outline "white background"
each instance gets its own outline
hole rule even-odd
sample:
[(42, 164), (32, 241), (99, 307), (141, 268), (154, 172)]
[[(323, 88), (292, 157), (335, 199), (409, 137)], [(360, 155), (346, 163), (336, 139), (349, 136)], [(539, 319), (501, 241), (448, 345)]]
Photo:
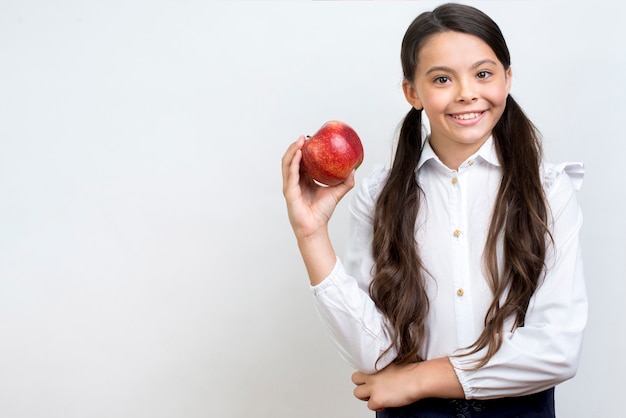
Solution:
[[(340, 359), (315, 314), (306, 276), (288, 222), (281, 192), (280, 159), (288, 144), (302, 134), (311, 134), (329, 118), (351, 123), (363, 139), (366, 157), (357, 181), (376, 163), (389, 163), (397, 127), (408, 108), (401, 94), (400, 41), (407, 26), (417, 14), (440, 3), (431, 1), (292, 1), (288, 2), (116, 1), (1, 1), (0, 6), (0, 417), (60, 417), (372, 417), (365, 405), (352, 397), (351, 371)], [(473, 1), (501, 25), (512, 53), (514, 76), (513, 94), (544, 134), (547, 158), (553, 161), (585, 161), (587, 172), (580, 199), (585, 215), (584, 242), (591, 313), (579, 376), (556, 389), (559, 417), (609, 417), (622, 410), (626, 310), (624, 285), (626, 253), (623, 172), (626, 56), (623, 1), (498, 1)], [(342, 202), (330, 226), (338, 252), (343, 251), (348, 202)]]

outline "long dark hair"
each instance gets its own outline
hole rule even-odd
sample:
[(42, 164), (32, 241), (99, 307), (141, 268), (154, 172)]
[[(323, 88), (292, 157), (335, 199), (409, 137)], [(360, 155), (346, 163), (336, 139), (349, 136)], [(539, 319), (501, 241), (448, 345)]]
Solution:
[[(503, 115), (494, 128), (492, 134), (502, 169), (502, 178), (492, 214), (483, 256), (485, 268), (494, 299), (484, 318), (485, 327), (469, 351), (475, 353), (487, 348), (485, 357), (474, 366), (483, 366), (501, 346), (504, 323), (509, 318), (514, 318), (513, 327), (523, 326), (528, 303), (538, 286), (544, 266), (547, 243), (546, 238), (549, 234), (547, 223), (548, 212), (539, 172), (542, 151), (538, 131), (509, 94)], [(419, 255), (419, 244), (415, 239), (416, 218), (424, 196), (416, 178), (415, 169), (420, 158), (423, 144), (422, 111), (412, 108), (405, 117), (400, 131), (395, 156), (387, 181), (380, 194), (375, 207), (373, 241), (372, 247), (375, 263), (375, 272), (370, 287), (370, 294), (377, 306), (388, 319), (393, 342), (387, 351), (395, 347), (397, 351), (396, 363), (421, 362), (420, 351), (423, 345), (425, 322), (429, 309), (429, 302), (425, 288), (426, 270)], [(502, 33), (496, 23), (480, 10), (469, 6), (450, 3), (419, 15), (408, 28), (402, 41), (401, 60), (405, 80), (412, 83), (420, 49), (432, 35), (452, 31), (470, 34), (479, 38), (489, 45), (506, 70), (510, 68), (510, 54)]]

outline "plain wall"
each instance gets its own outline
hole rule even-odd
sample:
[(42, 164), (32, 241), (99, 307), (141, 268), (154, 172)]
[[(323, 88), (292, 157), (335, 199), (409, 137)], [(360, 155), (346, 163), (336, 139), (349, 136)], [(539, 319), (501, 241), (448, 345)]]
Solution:
[[(417, 14), (441, 3), (432, 1), (366, 1), (215, 2), (162, 0), (90, 1), (0, 1), (0, 416), (13, 418), (152, 417), (372, 417), (365, 404), (352, 397), (351, 370), (339, 357), (314, 312), (307, 278), (287, 220), (281, 189), (280, 158), (289, 143), (331, 119), (344, 120), (354, 126), (363, 139), (366, 157), (356, 181), (366, 175), (374, 164), (389, 164), (396, 128), (409, 108), (402, 97), (399, 49), (404, 30)], [(513, 94), (544, 134), (546, 154), (550, 161), (585, 161), (587, 171), (580, 199), (585, 218), (583, 233), (590, 308), (589, 322), (579, 375), (557, 388), (559, 417), (605, 418), (620, 410), (626, 351), (624, 288), (626, 253), (623, 172), (626, 56), (623, 48), (625, 3), (614, 1), (493, 1), (467, 2), (483, 9), (500, 24), (513, 55)], [(348, 215), (344, 200), (330, 223), (338, 253), (343, 251)]]

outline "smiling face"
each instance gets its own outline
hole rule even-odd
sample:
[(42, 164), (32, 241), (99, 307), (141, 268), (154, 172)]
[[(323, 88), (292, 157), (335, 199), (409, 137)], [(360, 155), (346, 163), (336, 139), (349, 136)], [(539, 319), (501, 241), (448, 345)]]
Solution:
[(455, 169), (466, 159), (479, 149), (488, 138), (504, 111), (511, 84), (511, 70), (504, 67), (490, 47), (478, 37), (464, 33), (450, 31), (432, 35), (424, 44), (418, 54), (417, 65), (412, 82), (405, 80), (403, 87), (406, 99), (414, 107), (418, 109), (423, 108), (430, 122), (430, 144), (441, 160), (449, 167)]

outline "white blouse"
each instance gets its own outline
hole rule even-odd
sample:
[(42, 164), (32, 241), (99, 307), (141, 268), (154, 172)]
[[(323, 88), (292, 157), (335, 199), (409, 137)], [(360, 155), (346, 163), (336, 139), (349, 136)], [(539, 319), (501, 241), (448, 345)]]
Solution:
[[(461, 357), (453, 356), (474, 343), (483, 328), (485, 314), (493, 298), (483, 267), (483, 251), (493, 206), (501, 178), (501, 169), (491, 137), (479, 150), (455, 171), (440, 162), (427, 141), (415, 173), (425, 196), (418, 215), (416, 233), (422, 259), (431, 277), (425, 284), (431, 306), (425, 326), (425, 344), (421, 352), (422, 358), (431, 359), (449, 356), (467, 398), (484, 399), (531, 394), (551, 387), (574, 376), (579, 362), (583, 332), (587, 318), (587, 299), (582, 266), (580, 234), (582, 218), (576, 195), (582, 181), (584, 170), (581, 163), (547, 164), (543, 165), (543, 184), (551, 212), (551, 230), (554, 242), (547, 251), (545, 278), (530, 302), (523, 327), (511, 331), (511, 321), (505, 326), (503, 344), (498, 352), (481, 369), (471, 370), (472, 362), (482, 357), (484, 353)], [(373, 211), (377, 197), (389, 171), (381, 167), (374, 170), (356, 192), (351, 203), (351, 228), (347, 252), (324, 281), (312, 288), (317, 309), (340, 353), (353, 368), (369, 373), (376, 370), (376, 361), (391, 342), (385, 326), (386, 321), (369, 296), (368, 289), (374, 265), (371, 252)], [(396, 352), (391, 349), (377, 365), (380, 370), (394, 359)]]

